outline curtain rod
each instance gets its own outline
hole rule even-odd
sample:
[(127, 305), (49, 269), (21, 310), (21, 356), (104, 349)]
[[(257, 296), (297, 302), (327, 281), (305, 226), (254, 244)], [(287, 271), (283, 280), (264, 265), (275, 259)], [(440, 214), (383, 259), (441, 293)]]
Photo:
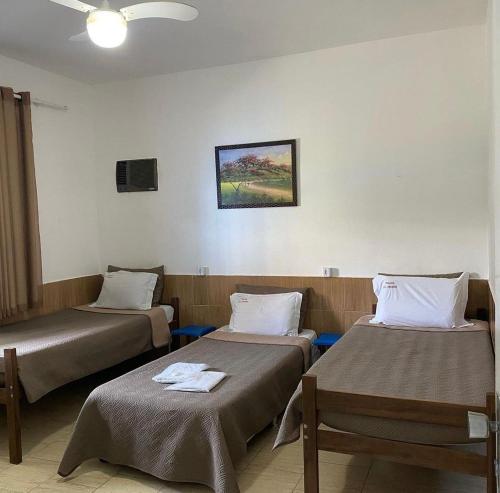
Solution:
[[(61, 105), (40, 99), (36, 98), (32, 98), (31, 103), (36, 106), (41, 106), (61, 111), (68, 111), (69, 107), (65, 105)], [(16, 93), (14, 93), (14, 97), (17, 99), (21, 99), (21, 98), (20, 94)]]

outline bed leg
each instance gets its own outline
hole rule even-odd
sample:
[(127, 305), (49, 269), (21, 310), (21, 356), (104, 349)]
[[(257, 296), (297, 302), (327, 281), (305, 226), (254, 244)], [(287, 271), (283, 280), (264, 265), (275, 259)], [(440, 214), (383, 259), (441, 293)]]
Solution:
[(318, 493), (319, 489), (318, 449), (317, 448), (317, 432), (318, 424), (317, 419), (316, 396), (317, 379), (315, 375), (304, 375), (302, 378), (302, 394), (303, 416), (303, 443), (304, 465), (304, 489), (305, 493)]
[[(487, 442), (487, 462), (488, 466), (487, 473), (487, 493), (496, 493), (496, 473), (495, 468), (496, 446), (496, 433), (490, 432)], [(487, 399), (486, 406), (488, 418), (490, 422), (496, 422), (496, 400), (495, 393), (487, 393)]]
[(179, 298), (177, 297), (172, 297), (170, 301), (171, 306), (174, 308), (174, 319), (171, 324), (172, 328), (176, 329), (180, 327), (180, 312), (179, 314), (180, 307)]
[(6, 401), (5, 399), (9, 444), (9, 451), (10, 463), (15, 464), (22, 463), (21, 427), (20, 422), (20, 395), (18, 375), (18, 371), (16, 349), (4, 349)]

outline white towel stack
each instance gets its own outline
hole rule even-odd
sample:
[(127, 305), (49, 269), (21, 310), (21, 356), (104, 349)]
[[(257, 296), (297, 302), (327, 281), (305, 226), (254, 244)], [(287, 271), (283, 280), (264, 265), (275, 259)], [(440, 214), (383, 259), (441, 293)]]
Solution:
[(225, 372), (207, 371), (203, 371), (193, 375), (189, 379), (177, 384), (169, 385), (166, 390), (182, 391), (187, 392), (195, 392), (208, 393), (227, 376)]
[(201, 392), (206, 393), (210, 391), (227, 376), (225, 372), (205, 371), (210, 367), (205, 364), (177, 362), (169, 366), (159, 374), (154, 376), (152, 380), (159, 383), (165, 383), (174, 384), (166, 387), (166, 390), (170, 390), (190, 392)]
[(169, 366), (159, 374), (152, 377), (153, 381), (160, 383), (169, 383), (173, 384), (180, 383), (188, 379), (193, 375), (208, 369), (210, 367), (205, 364), (177, 362)]

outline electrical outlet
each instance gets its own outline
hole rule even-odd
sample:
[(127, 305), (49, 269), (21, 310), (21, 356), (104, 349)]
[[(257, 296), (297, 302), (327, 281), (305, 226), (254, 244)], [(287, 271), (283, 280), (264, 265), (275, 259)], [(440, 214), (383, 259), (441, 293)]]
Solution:
[(199, 266), (198, 269), (198, 275), (201, 276), (208, 276), (209, 272), (209, 270), (208, 266)]
[(338, 275), (338, 269), (337, 269), (333, 267), (323, 267), (323, 276), (326, 277), (334, 277)]

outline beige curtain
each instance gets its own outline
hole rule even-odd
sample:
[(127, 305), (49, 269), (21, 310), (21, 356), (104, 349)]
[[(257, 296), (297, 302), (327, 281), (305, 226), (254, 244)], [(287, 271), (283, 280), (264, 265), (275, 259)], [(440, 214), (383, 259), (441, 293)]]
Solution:
[(20, 93), (21, 99), (16, 99), (11, 88), (0, 87), (0, 319), (8, 318), (38, 305), (41, 301), (42, 274), (38, 217), (38, 210), (32, 138), (30, 93)]

